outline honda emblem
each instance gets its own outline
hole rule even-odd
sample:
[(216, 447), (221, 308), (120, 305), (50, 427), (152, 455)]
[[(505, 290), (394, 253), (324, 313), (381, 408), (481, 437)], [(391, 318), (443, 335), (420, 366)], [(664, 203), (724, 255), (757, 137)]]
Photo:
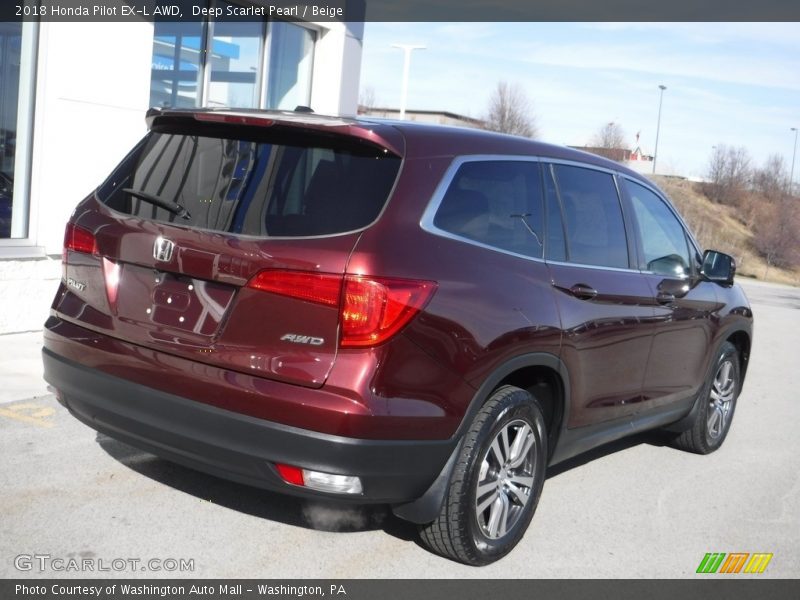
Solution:
[(159, 236), (154, 242), (153, 251), (153, 256), (156, 260), (166, 262), (170, 261), (172, 257), (174, 249), (174, 243), (167, 239)]

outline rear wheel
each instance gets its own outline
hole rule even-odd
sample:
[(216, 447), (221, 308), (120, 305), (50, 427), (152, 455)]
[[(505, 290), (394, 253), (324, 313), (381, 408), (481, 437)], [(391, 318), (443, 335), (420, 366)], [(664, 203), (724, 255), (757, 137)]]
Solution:
[(505, 556), (521, 539), (531, 520), (540, 496), (545, 476), (547, 449), (544, 416), (538, 403), (527, 391), (511, 386), (504, 386), (496, 391), (479, 412), (465, 438), (440, 514), (435, 521), (420, 528), (422, 541), (434, 552), (466, 564), (485, 565)]
[(736, 346), (726, 341), (718, 353), (711, 376), (701, 392), (701, 405), (690, 428), (677, 436), (674, 442), (679, 449), (701, 454), (708, 454), (718, 449), (724, 441), (729, 431), (733, 417), (740, 388), (740, 363)]

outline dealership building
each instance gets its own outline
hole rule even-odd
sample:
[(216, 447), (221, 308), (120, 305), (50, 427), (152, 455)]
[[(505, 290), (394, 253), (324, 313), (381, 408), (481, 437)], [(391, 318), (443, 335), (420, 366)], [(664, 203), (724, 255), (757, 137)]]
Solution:
[[(293, 22), (269, 19), (229, 20), (207, 17), (179, 22), (0, 22), (0, 301), (0, 334), (41, 329), (61, 275), (60, 261), (64, 227), (75, 205), (96, 187), (146, 131), (145, 114), (149, 107), (221, 107), (285, 109), (307, 106), (319, 114), (356, 115), (364, 22)], [(212, 0), (211, 6), (226, 7), (231, 2)]]

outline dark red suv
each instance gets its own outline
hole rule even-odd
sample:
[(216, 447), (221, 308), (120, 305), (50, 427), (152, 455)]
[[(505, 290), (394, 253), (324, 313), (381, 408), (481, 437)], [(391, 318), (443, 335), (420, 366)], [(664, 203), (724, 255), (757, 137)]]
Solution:
[(286, 493), (390, 505), (397, 516), (421, 525), (421, 538), (437, 553), (471, 564), (486, 564), (508, 553), (522, 537), (537, 505), (548, 466), (607, 442), (645, 429), (666, 428), (683, 449), (707, 454), (720, 446), (728, 432), (749, 359), (753, 316), (743, 293), (733, 282), (734, 264), (730, 256), (700, 248), (670, 204), (650, 181), (616, 163), (594, 156), (517, 137), (407, 123), (346, 120), (298, 113), (154, 110), (147, 114), (150, 131), (101, 186), (77, 207), (66, 229), (63, 278), (45, 329), (44, 374), (70, 412), (89, 426), (154, 454), (222, 477)]

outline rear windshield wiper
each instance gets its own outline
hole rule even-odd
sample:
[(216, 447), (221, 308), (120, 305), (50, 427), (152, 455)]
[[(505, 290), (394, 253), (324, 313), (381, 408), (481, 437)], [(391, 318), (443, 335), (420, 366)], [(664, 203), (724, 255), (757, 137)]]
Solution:
[(191, 218), (191, 216), (187, 209), (178, 203), (169, 201), (143, 191), (132, 189), (134, 188), (123, 188), (122, 191), (168, 211), (182, 218), (187, 220)]

